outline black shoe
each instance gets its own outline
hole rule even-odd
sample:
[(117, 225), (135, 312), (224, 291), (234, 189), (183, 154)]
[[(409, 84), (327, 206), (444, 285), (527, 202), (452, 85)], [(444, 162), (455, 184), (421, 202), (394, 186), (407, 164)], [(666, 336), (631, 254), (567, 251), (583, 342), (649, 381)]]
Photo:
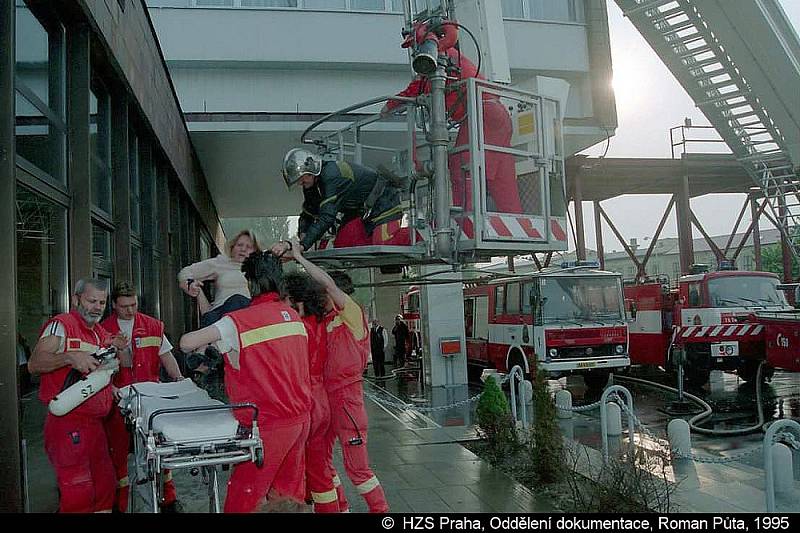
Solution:
[(160, 512), (164, 514), (169, 514), (182, 513), (183, 509), (180, 503), (176, 500), (168, 504), (160, 504)]

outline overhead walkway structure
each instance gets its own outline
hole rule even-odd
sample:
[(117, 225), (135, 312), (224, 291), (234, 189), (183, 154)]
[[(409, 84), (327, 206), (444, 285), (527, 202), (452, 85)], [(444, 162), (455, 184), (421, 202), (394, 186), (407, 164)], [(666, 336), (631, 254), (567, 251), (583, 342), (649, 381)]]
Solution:
[(800, 177), (798, 173), (800, 162), (800, 41), (777, 0), (615, 0), (620, 7), (712, 124), (751, 178), (761, 190), (791, 247), (794, 257), (800, 260), (800, 234), (788, 230), (800, 225)]

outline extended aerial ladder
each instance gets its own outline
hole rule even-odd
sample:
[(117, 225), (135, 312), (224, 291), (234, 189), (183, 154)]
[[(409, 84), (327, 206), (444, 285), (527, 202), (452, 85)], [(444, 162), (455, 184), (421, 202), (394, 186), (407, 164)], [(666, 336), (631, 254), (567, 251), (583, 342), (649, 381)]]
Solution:
[(615, 0), (620, 7), (701, 110), (762, 192), (785, 237), (789, 240), (794, 258), (800, 260), (800, 137), (800, 41), (777, 0)]

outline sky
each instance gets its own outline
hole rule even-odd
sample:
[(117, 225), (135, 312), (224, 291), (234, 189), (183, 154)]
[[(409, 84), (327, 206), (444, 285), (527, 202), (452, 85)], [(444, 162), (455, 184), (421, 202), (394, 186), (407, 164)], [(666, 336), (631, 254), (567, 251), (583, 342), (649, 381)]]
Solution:
[[(623, 17), (622, 12), (613, 0), (608, 0), (614, 82), (619, 126), (610, 141), (607, 157), (670, 157), (669, 128), (682, 124), (686, 117), (691, 118), (694, 125), (705, 125), (709, 124), (686, 93), (631, 23)], [(630, 195), (604, 201), (602, 205), (626, 239), (636, 238), (640, 244), (653, 234), (669, 200), (667, 195)], [(692, 208), (710, 235), (730, 234), (745, 195), (721, 195), (710, 195), (692, 200)], [(594, 218), (591, 203), (584, 203), (584, 217), (587, 247), (595, 248)], [(800, 29), (800, 0), (779, 0), (796, 30)], [(611, 230), (604, 224), (603, 238), (605, 250), (622, 250), (621, 246)], [(662, 237), (678, 236), (673, 212), (662, 233)], [(605, 141), (583, 152), (595, 156), (602, 155), (606, 148)], [(760, 227), (767, 228), (769, 223), (764, 219)], [(743, 222), (745, 229), (750, 221), (748, 216)], [(701, 238), (700, 234), (695, 229), (695, 238)]]

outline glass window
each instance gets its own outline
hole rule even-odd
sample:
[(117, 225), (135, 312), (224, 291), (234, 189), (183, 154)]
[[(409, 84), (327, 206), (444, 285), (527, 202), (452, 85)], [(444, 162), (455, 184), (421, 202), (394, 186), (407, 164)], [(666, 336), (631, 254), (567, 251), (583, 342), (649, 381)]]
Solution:
[(475, 298), (469, 298), (464, 301), (465, 325), (465, 334), (466, 338), (474, 338), (474, 330)]
[(346, 9), (345, 0), (304, 0), (304, 7), (311, 9)]
[(107, 92), (99, 82), (94, 82), (90, 92), (90, 147), (92, 156), (91, 173), (92, 195), (92, 204), (110, 214), (112, 213), (111, 187), (111, 169), (110, 165), (111, 157), (110, 130), (110, 100)]
[(499, 315), (504, 314), (505, 303), (504, 292), (504, 286), (500, 285), (495, 288), (495, 315)]
[(241, 6), (244, 7), (297, 7), (297, 0), (241, 0)]
[(523, 0), (502, 0), (502, 11), (503, 17), (508, 18), (524, 18), (524, 13)]
[(358, 10), (363, 10), (384, 11), (386, 6), (384, 0), (350, 0), (350, 5), (351, 9)]
[(96, 271), (105, 270), (112, 270), (113, 266), (113, 244), (112, 233), (101, 225), (94, 223), (92, 226), (92, 254), (93, 262)]
[(580, 324), (585, 321), (596, 322), (606, 320), (615, 321), (621, 319), (622, 297), (620, 284), (616, 277), (584, 277), (572, 278), (555, 276), (541, 279), (541, 294), (543, 318), (546, 323), (556, 323), (563, 322)]
[(18, 185), (16, 192), (16, 252), (17, 274), (17, 314), (18, 332), (27, 345), (32, 348), (38, 339), (38, 332), (47, 319), (57, 314), (68, 311), (69, 305), (67, 271), (67, 261), (66, 208), (52, 202), (24, 187)]
[[(29, 164), (56, 181), (66, 185), (66, 135), (64, 95), (65, 94), (63, 28), (57, 24), (44, 25), (23, 3), (17, 1), (15, 24), (15, 96), (16, 114), (15, 127), (16, 153)], [(34, 173), (38, 174), (35, 170), (28, 168)]]
[[(771, 276), (735, 275), (721, 277), (713, 279), (708, 282), (709, 299), (712, 307), (747, 307), (788, 306), (784, 293), (776, 288), (780, 280)], [(692, 299), (690, 288), (690, 304)]]
[(520, 283), (512, 283), (507, 285), (506, 304), (506, 314), (520, 314)]
[(140, 175), (139, 160), (138, 138), (132, 131), (130, 135), (129, 158), (130, 194), (130, 224), (132, 233), (139, 235), (141, 232), (141, 196), (142, 196)]
[(195, 4), (199, 7), (207, 7), (211, 6), (213, 7), (217, 6), (224, 7), (233, 7), (233, 0), (195, 0)]

